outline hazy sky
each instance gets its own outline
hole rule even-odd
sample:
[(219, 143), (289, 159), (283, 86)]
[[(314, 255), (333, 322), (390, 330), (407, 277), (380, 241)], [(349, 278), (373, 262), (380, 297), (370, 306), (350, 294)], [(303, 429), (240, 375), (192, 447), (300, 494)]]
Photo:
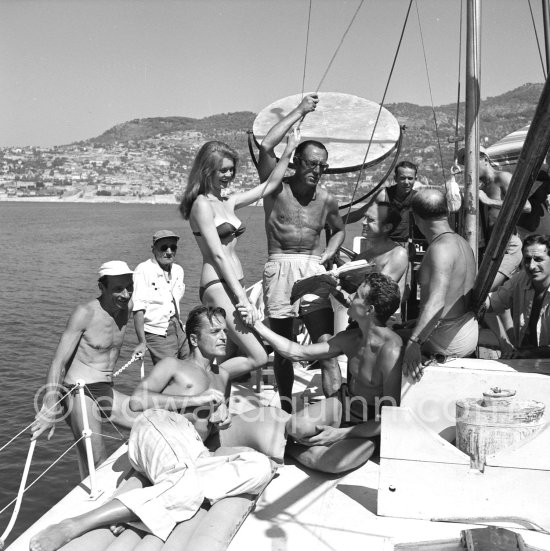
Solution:
[[(257, 112), (278, 98), (302, 92), (309, 0), (0, 0), (0, 146), (63, 144), (95, 136), (116, 124), (137, 118), (160, 116), (202, 117), (219, 113), (246, 110)], [(359, 13), (320, 90), (351, 93), (380, 103), (407, 10), (409, 0), (365, 0)], [(482, 0), (482, 97), (497, 95), (528, 82), (544, 81), (527, 0)], [(417, 0), (435, 106), (456, 101), (460, 0)], [(305, 91), (315, 91), (358, 5), (361, 0), (313, 0), (305, 83)], [(416, 9), (414, 3), (386, 102), (405, 101), (429, 106), (430, 100)], [(541, 40), (541, 2), (532, 1)]]

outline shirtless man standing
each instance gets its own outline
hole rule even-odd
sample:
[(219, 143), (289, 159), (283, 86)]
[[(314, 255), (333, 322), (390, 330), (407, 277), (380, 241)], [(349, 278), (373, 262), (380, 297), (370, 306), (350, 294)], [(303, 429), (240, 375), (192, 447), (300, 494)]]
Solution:
[[(108, 419), (114, 423), (130, 428), (133, 418), (128, 406), (128, 397), (113, 389), (112, 374), (120, 353), (128, 321), (132, 311), (133, 273), (124, 261), (109, 261), (100, 266), (98, 283), (101, 294), (98, 298), (76, 307), (70, 318), (56, 350), (47, 375), (46, 390), (42, 407), (31, 427), (33, 440), (49, 428), (48, 439), (53, 435), (58, 409), (55, 405), (63, 394), (79, 380), (85, 381), (85, 404), (90, 428), (94, 462), (97, 466), (108, 457), (107, 450), (101, 432), (102, 421)], [(62, 404), (75, 439), (81, 439), (83, 427), (82, 409), (79, 391), (69, 393)], [(88, 474), (84, 442), (80, 441), (77, 445), (80, 473), (83, 480)]]
[[(283, 182), (279, 189), (270, 196), (264, 198), (264, 207), (269, 257), (264, 269), (263, 282), (265, 305), (271, 328), (278, 334), (290, 339), (293, 335), (293, 318), (301, 316), (313, 342), (324, 342), (332, 336), (334, 329), (334, 318), (329, 298), (310, 294), (291, 305), (289, 300), (294, 282), (299, 279), (325, 272), (323, 264), (331, 260), (345, 239), (344, 225), (338, 212), (337, 200), (329, 193), (318, 185), (324, 171), (328, 168), (326, 148), (322, 143), (310, 140), (302, 143), (297, 147), (294, 156), (295, 173)], [(294, 124), (315, 109), (318, 99), (316, 93), (305, 97), (296, 108), (283, 118), (268, 132), (260, 147), (259, 174), (261, 182), (265, 180), (273, 170), (277, 162), (274, 150)], [(274, 370), (283, 409), (289, 413), (292, 409), (291, 400), (294, 375), (292, 363), (276, 352), (274, 360)], [(330, 395), (341, 386), (341, 375), (337, 361), (332, 359), (321, 362), (324, 395)], [(321, 241), (321, 233), (327, 224), (333, 234), (325, 248)]]
[(429, 242), (426, 254), (421, 264), (418, 276), (420, 288), (420, 313), (418, 319), (412, 321), (413, 329), (402, 334), (408, 336), (403, 362), (403, 372), (418, 380), (422, 377), (421, 353), (429, 355), (437, 353), (447, 356), (466, 357), (475, 351), (478, 339), (478, 324), (470, 308), (471, 293), (475, 278), (476, 269), (474, 255), (467, 241), (453, 231), (448, 222), (445, 196), (439, 191), (434, 189), (425, 189), (417, 192), (412, 202), (412, 208), (416, 224)]
[(336, 473), (348, 471), (365, 463), (374, 452), (381, 425), (379, 414), (382, 405), (399, 405), (401, 389), (401, 338), (386, 326), (386, 322), (399, 306), (400, 297), (397, 285), (390, 277), (377, 273), (367, 275), (355, 294), (351, 297), (348, 313), (359, 327), (343, 330), (327, 341), (304, 346), (278, 335), (258, 321), (253, 327), (277, 352), (293, 361), (316, 360), (336, 357), (344, 353), (348, 358), (348, 382), (330, 397), (313, 404), (292, 415), (287, 423), (287, 432), (297, 443), (287, 446), (287, 452), (307, 467), (325, 472)]
[(189, 359), (181, 360), (170, 357), (162, 359), (132, 395), (131, 406), (136, 411), (144, 410), (134, 423), (128, 445), (128, 456), (133, 467), (147, 476), (153, 486), (124, 491), (98, 508), (47, 528), (32, 538), (30, 544), (31, 551), (54, 551), (84, 533), (102, 526), (141, 520), (149, 531), (164, 542), (178, 522), (189, 521), (178, 535), (178, 547), (193, 548), (192, 539), (199, 531), (212, 530), (210, 523), (201, 523), (205, 513), (201, 506), (204, 500), (215, 502), (225, 497), (246, 493), (258, 493), (272, 477), (273, 467), (267, 456), (247, 448), (225, 447), (211, 454), (202, 442), (214, 424), (223, 429), (231, 422), (224, 400), (224, 393), (229, 377), (228, 372), (215, 365), (216, 360), (226, 355), (226, 326), (224, 309), (200, 306), (190, 311), (186, 326), (191, 352)]

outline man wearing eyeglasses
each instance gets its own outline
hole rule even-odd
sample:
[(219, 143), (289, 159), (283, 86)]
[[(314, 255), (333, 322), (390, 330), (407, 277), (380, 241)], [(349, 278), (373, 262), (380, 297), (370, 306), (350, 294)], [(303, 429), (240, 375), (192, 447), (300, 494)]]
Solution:
[(161, 230), (154, 233), (152, 249), (153, 257), (138, 265), (134, 272), (134, 324), (141, 352), (148, 349), (154, 365), (163, 358), (170, 357), (185, 359), (189, 354), (189, 348), (183, 325), (180, 318), (180, 303), (185, 289), (183, 269), (175, 261), (179, 236), (169, 230)]
[[(264, 269), (263, 285), (266, 314), (269, 318), (270, 327), (278, 334), (292, 340), (294, 318), (302, 317), (313, 342), (324, 342), (334, 334), (334, 316), (328, 295), (307, 294), (294, 304), (289, 303), (293, 283), (300, 279), (325, 272), (324, 264), (330, 261), (343, 243), (345, 235), (344, 226), (338, 211), (338, 201), (325, 189), (319, 186), (321, 178), (328, 168), (326, 147), (318, 141), (307, 140), (297, 146), (293, 161), (295, 171), (293, 175), (285, 179), (278, 190), (263, 200), (264, 207), (269, 257)], [(275, 148), (294, 125), (316, 108), (319, 99), (315, 93), (304, 97), (298, 106), (285, 116), (268, 132), (261, 145), (258, 171), (261, 181), (265, 181), (277, 163)], [(292, 362), (275, 353), (274, 370), (283, 409), (290, 413), (294, 375)], [(341, 387), (341, 373), (336, 359), (321, 360), (323, 391), (328, 397)], [(330, 230), (331, 236), (326, 246), (320, 236), (326, 225)]]

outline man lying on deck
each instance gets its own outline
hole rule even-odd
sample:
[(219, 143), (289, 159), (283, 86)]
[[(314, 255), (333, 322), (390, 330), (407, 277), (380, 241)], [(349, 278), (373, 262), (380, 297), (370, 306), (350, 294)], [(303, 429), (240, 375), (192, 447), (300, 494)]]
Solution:
[(335, 358), (344, 353), (348, 358), (348, 381), (332, 396), (315, 403), (292, 415), (287, 423), (287, 434), (296, 441), (287, 447), (287, 452), (298, 461), (309, 468), (331, 473), (340, 473), (356, 468), (365, 463), (374, 452), (380, 432), (380, 409), (382, 405), (399, 405), (401, 388), (401, 368), (400, 359), (402, 344), (400, 337), (386, 326), (386, 322), (399, 306), (400, 296), (397, 284), (388, 276), (377, 273), (366, 274), (365, 279), (351, 298), (348, 313), (359, 327), (339, 332), (327, 341), (305, 346), (289, 340), (273, 332), (260, 322), (255, 323), (254, 328), (278, 353), (292, 361), (310, 361), (326, 358)]
[[(129, 397), (113, 389), (113, 372), (120, 353), (128, 321), (132, 311), (133, 273), (124, 261), (109, 261), (100, 266), (98, 284), (101, 294), (98, 298), (77, 306), (71, 315), (59, 343), (48, 371), (46, 383), (47, 387), (42, 407), (31, 427), (33, 440), (46, 430), (49, 438), (53, 435), (57, 418), (56, 401), (80, 380), (86, 382), (84, 402), (91, 431), (91, 439), (95, 466), (102, 463), (108, 456), (101, 429), (102, 422), (109, 421), (130, 428), (134, 417), (128, 406)], [(81, 440), (83, 428), (82, 406), (79, 391), (71, 391), (62, 402), (66, 418), (76, 440)], [(80, 473), (83, 480), (88, 474), (85, 447), (82, 439), (77, 445)], [(136, 348), (135, 353), (143, 354)]]
[[(548, 291), (550, 287), (550, 236), (530, 235), (525, 240), (522, 247), (523, 261), (523, 269), (515, 274), (505, 283), (495, 291), (489, 294), (485, 304), (487, 311), (499, 313), (507, 309), (511, 308), (513, 315), (512, 351), (507, 356), (517, 358), (550, 358), (550, 311), (548, 307), (550, 299)], [(507, 335), (501, 335), (501, 339), (508, 339)]]
[[(47, 528), (31, 539), (30, 547), (31, 551), (54, 551), (73, 539), (93, 529), (118, 523), (141, 520), (150, 532), (165, 542), (177, 523), (190, 519), (189, 528), (181, 537), (190, 536), (197, 528), (197, 513), (204, 501), (215, 502), (225, 497), (246, 493), (258, 493), (271, 478), (273, 471), (271, 462), (265, 455), (247, 448), (220, 448), (211, 454), (202, 442), (211, 431), (211, 426), (215, 424), (222, 428), (230, 424), (230, 417), (224, 402), (224, 393), (228, 380), (228, 373), (214, 362), (226, 354), (225, 313), (222, 309), (199, 306), (190, 312), (186, 326), (191, 352), (188, 360), (162, 359), (132, 395), (131, 403), (132, 409), (146, 409), (136, 420), (130, 433), (128, 456), (133, 467), (146, 475), (153, 485), (124, 492), (96, 509)], [(187, 541), (180, 541), (181, 548), (187, 548)]]

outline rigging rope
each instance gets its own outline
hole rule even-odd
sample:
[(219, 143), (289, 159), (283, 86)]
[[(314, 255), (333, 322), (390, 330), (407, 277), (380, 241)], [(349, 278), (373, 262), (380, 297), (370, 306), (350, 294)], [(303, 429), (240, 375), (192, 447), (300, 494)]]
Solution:
[(532, 22), (536, 40), (539, 56), (542, 68), (543, 76), (544, 76), (544, 80), (546, 80), (546, 73), (545, 64), (543, 60), (540, 44), (534, 17), (532, 8), (531, 4), (531, 0), (528, 0), (528, 3)]
[[(64, 452), (48, 467), (34, 480), (28, 486), (24, 488), (23, 493), (29, 489), (39, 480), (71, 450), (74, 447), (85, 437), (83, 435), (77, 440)], [(0, 515), (16, 501), (16, 497), (11, 502), (6, 505), (1, 511), (0, 509)]]
[(389, 86), (393, 73), (402, 42), (412, 5), (413, 0), (410, 0), (405, 19), (401, 32), (396, 53), (395, 53), (390, 72), (379, 108), (370, 139), (367, 148), (362, 165), (357, 178), (349, 206), (348, 212), (346, 216), (349, 216), (353, 202), (356, 193), (362, 176), (364, 171), (364, 166), (366, 162), (378, 123), (383, 107)]
[(431, 106), (433, 116), (435, 128), (441, 167), (444, 182), (446, 181), (446, 177), (443, 159), (440, 137), (439, 135), (437, 118), (434, 105), (432, 90), (425, 47), (418, 4), (418, 0), (415, 0), (415, 4), (422, 48), (423, 55), (429, 91), (430, 96)]
[(308, 53), (308, 49), (310, 29), (311, 13), (312, 4), (312, 0), (309, 0), (309, 7), (307, 27), (306, 40), (305, 50), (304, 63), (302, 82), (301, 96), (302, 100), (304, 96), (305, 83), (307, 63)]
[(121, 374), (128, 367), (134, 362), (138, 360), (143, 358), (143, 356), (133, 355), (128, 362), (121, 367), (117, 371), (113, 372), (112, 377), (114, 378)]
[(32, 458), (36, 444), (36, 440), (32, 440), (30, 444), (18, 492), (15, 501), (15, 505), (9, 522), (4, 532), (0, 537), (0, 549), (3, 549), (5, 540), (10, 533), (17, 519), (24, 492), (24, 488), (26, 483), (30, 468)]
[(0, 550), (4, 549), (5, 541), (12, 529), (17, 519), (22, 498), (24, 493), (36, 483), (75, 446), (85, 437), (83, 436), (75, 442), (35, 479), (32, 483), (25, 487), (24, 488), (30, 467), (30, 464), (36, 443), (36, 440), (31, 441), (23, 475), (17, 496), (0, 511), (0, 515), (15, 502), (15, 507), (7, 527), (6, 529), (0, 538)]
[[(0, 515), (8, 509), (11, 505), (15, 503), (14, 509), (7, 526), (0, 538), (0, 550), (4, 548), (5, 540), (10, 534), (17, 519), (24, 493), (36, 483), (74, 447), (86, 436), (82, 435), (29, 485), (25, 487), (27, 480), (37, 440), (31, 440), (17, 496), (2, 509), (0, 511)], [(110, 416), (104, 415), (116, 431), (120, 438), (110, 435), (92, 432), (91, 434), (95, 434), (104, 437), (120, 441), (125, 439), (111, 420)], [(58, 401), (43, 413), (51, 413), (78, 385), (73, 385), (70, 389), (65, 392)], [(0, 448), (0, 452), (4, 449), (18, 437), (24, 433), (35, 423), (34, 419), (30, 424), (13, 437), (4, 445)], [(141, 357), (133, 355), (131, 359), (112, 375), (115, 377), (121, 373), (132, 363)], [(90, 394), (90, 395), (101, 412), (105, 414), (104, 410), (95, 398)], [(143, 360), (142, 362), (142, 374), (143, 372)]]
[[(34, 424), (35, 420), (33, 421), (13, 437), (4, 445), (0, 449), (1, 452), (4, 449), (17, 438), (24, 433)], [(53, 411), (72, 391), (77, 385), (73, 385), (59, 400), (44, 413), (49, 413)]]
[(460, 106), (461, 84), (461, 77), (462, 55), (462, 37), (463, 33), (462, 29), (463, 25), (463, 0), (461, 0), (460, 8), (459, 29), (459, 42), (458, 65), (457, 92), (457, 105), (456, 110), (455, 133), (455, 137), (454, 160), (456, 162), (458, 154), (458, 136), (459, 122)]
[(336, 49), (322, 77), (316, 89), (316, 93), (318, 92), (332, 65), (346, 37), (358, 14), (365, 0), (361, 0), (361, 1), (355, 12)]

